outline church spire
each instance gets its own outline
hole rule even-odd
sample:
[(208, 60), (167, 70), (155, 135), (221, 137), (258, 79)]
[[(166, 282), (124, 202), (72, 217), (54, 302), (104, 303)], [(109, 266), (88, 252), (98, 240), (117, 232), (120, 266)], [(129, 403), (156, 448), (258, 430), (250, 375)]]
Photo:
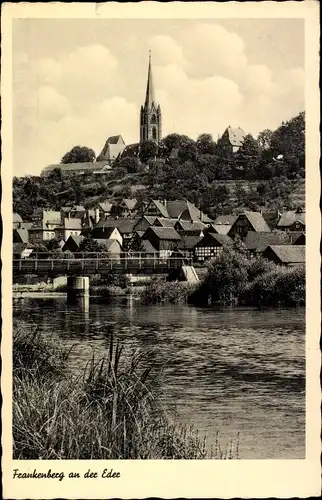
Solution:
[(152, 75), (151, 56), (151, 49), (149, 52), (149, 60), (148, 75), (146, 93), (145, 103), (145, 107), (146, 109), (150, 109), (152, 105), (152, 103), (155, 103), (155, 99), (153, 81)]
[(161, 141), (162, 137), (162, 123), (161, 108), (155, 101), (154, 89), (152, 75), (151, 55), (151, 51), (149, 51), (149, 60), (148, 75), (145, 100), (144, 106), (141, 106), (140, 117), (140, 143), (150, 140), (156, 142), (157, 144)]

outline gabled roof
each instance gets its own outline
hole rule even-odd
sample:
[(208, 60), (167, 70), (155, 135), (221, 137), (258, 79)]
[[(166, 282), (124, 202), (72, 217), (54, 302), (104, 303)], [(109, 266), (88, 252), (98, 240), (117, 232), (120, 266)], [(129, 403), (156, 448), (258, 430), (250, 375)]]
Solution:
[(13, 213), (13, 222), (15, 223), (19, 223), (23, 222), (23, 220), (21, 216), (17, 213)]
[(269, 245), (268, 249), (271, 249), (280, 260), (282, 262), (286, 264), (289, 263), (305, 263), (305, 245)]
[[(119, 232), (118, 228), (113, 225), (114, 226), (104, 226), (104, 239), (110, 239), (110, 237), (113, 233), (115, 230), (115, 229)], [(98, 228), (97, 227), (96, 225), (94, 229)]]
[(150, 253), (156, 253), (157, 251), (150, 242), (149, 240), (142, 240), (142, 245), (144, 249), (145, 252)]
[(155, 221), (158, 218), (155, 216), (149, 216), (143, 215), (138, 221), (136, 225), (138, 225), (142, 220), (146, 220), (150, 225), (153, 225)]
[(28, 248), (29, 248), (32, 253), (33, 246), (27, 243), (23, 243), (17, 242), (18, 243), (13, 243), (13, 254), (22, 254), (22, 252)]
[(153, 226), (160, 227), (174, 227), (177, 222), (178, 222), (177, 219), (163, 218), (156, 218), (154, 222)]
[(231, 244), (232, 240), (231, 239), (227, 234), (220, 234), (208, 233), (207, 237), (208, 236), (211, 238), (215, 241), (223, 245)]
[(194, 248), (199, 242), (204, 237), (198, 236), (194, 236), (184, 235), (186, 236), (182, 236), (181, 240), (178, 246), (178, 249), (185, 249), (190, 250)]
[(143, 238), (142, 237), (145, 232), (145, 230), (141, 231), (142, 230), (135, 230), (135, 233), (134, 234), (138, 236), (139, 238)]
[(166, 202), (166, 208), (168, 212), (170, 218), (180, 218), (185, 211), (188, 211), (191, 220), (200, 220), (200, 216), (201, 214), (200, 210), (187, 200), (172, 200)]
[(230, 126), (228, 126), (224, 133), (225, 135), (226, 131), (228, 136), (229, 141), (232, 146), (241, 146), (246, 136), (246, 134), (243, 129), (239, 128), (241, 127), (234, 128)]
[(236, 224), (240, 217), (246, 217), (252, 227), (254, 231), (261, 232), (271, 232), (271, 230), (261, 214), (257, 212), (244, 211), (244, 212), (238, 215), (235, 221), (232, 226), (232, 228), (233, 228), (235, 224)]
[(120, 138), (124, 144), (124, 141), (121, 135), (116, 135), (114, 136), (110, 136), (107, 140), (107, 144), (117, 144)]
[(28, 231), (26, 228), (16, 228), (15, 227), (14, 232), (19, 235), (20, 238), (22, 243), (26, 243), (27, 244), (29, 240), (29, 236)]
[(139, 219), (135, 218), (108, 218), (104, 219), (101, 219), (95, 226), (93, 230), (94, 231), (97, 229), (102, 228), (115, 227), (119, 230), (121, 234), (128, 233), (132, 233), (134, 228), (137, 223)]
[(57, 168), (61, 169), (62, 172), (71, 172), (71, 174), (74, 170), (76, 172), (82, 170), (89, 171), (94, 171), (99, 170), (106, 166), (109, 163), (106, 161), (98, 161), (94, 162), (71, 163), (67, 164), (53, 164), (46, 167), (42, 170), (42, 173), (45, 173), (50, 172)]
[(120, 201), (120, 204), (124, 204), (129, 210), (133, 210), (137, 204), (137, 200), (135, 199), (125, 199), (125, 198)]
[(152, 232), (161, 240), (178, 240), (178, 242), (181, 238), (177, 231), (172, 227), (164, 227), (150, 226), (146, 231), (143, 236), (144, 239), (146, 239), (148, 235)]
[(94, 238), (94, 239), (97, 243), (102, 245), (108, 250), (113, 246), (114, 246), (116, 243), (118, 247), (121, 248), (119, 241), (115, 239), (104, 239)]
[(281, 215), (279, 211), (280, 210), (264, 211), (264, 210), (261, 212), (264, 219), (267, 223), (271, 229), (274, 229), (276, 226), (279, 220)]
[(192, 222), (183, 220), (179, 220), (176, 225), (177, 225), (178, 230), (180, 228), (185, 231), (192, 231), (200, 229), (201, 230), (205, 229), (207, 227), (204, 223), (200, 221), (196, 221)]
[(98, 206), (105, 212), (110, 212), (112, 205), (112, 203), (110, 202), (101, 202), (97, 204), (99, 205)]
[(305, 232), (291, 231), (284, 234), (287, 234), (290, 240), (290, 244), (298, 245), (299, 244), (305, 244), (306, 239)]
[(281, 217), (278, 223), (277, 222), (277, 227), (287, 227), (291, 226), (296, 222), (298, 221), (305, 225), (305, 213), (298, 213), (291, 211), (287, 211), (289, 212), (282, 213)]
[(225, 225), (232, 225), (235, 221), (237, 219), (237, 215), (219, 215), (215, 218), (214, 223), (216, 225), (220, 225), (218, 224)]
[(79, 247), (81, 243), (84, 239), (84, 236), (80, 235), (70, 235), (67, 239), (63, 248), (64, 249), (68, 242), (72, 241), (77, 245), (75, 246)]
[(246, 236), (245, 243), (248, 250), (253, 250), (259, 252), (263, 251), (270, 245), (279, 245), (284, 244), (284, 245), (289, 243), (289, 238), (287, 233), (283, 232), (261, 232), (249, 231)]
[(213, 242), (219, 244), (219, 246), (224, 246), (230, 244), (231, 244), (231, 238), (227, 235), (223, 234), (207, 233), (204, 237), (200, 239), (196, 246), (202, 245), (206, 242)]
[(151, 203), (154, 204), (164, 218), (169, 218), (169, 215), (167, 209), (163, 203), (159, 200), (152, 200), (148, 205), (146, 208), (146, 210), (148, 209)]
[(220, 234), (228, 234), (232, 226), (228, 224), (211, 224), (208, 231), (209, 232)]

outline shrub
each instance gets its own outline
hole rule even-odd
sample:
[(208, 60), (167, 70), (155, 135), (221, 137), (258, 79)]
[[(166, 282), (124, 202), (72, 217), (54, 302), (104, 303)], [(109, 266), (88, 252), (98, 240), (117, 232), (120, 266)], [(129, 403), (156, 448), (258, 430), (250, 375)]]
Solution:
[(208, 267), (208, 272), (204, 280), (203, 285), (200, 290), (203, 288), (215, 301), (219, 301), (223, 304), (230, 303), (233, 299), (237, 298), (244, 289), (247, 283), (248, 277), (248, 268), (250, 263), (250, 259), (246, 257), (243, 253), (229, 248), (220, 253), (218, 256), (211, 261)]
[(148, 285), (143, 291), (141, 295), (141, 299), (145, 304), (164, 303), (169, 303), (176, 304), (187, 303), (189, 295), (194, 291), (195, 287), (189, 283), (176, 281), (172, 282), (168, 282), (165, 278), (157, 278), (151, 281)]
[(275, 306), (279, 305), (286, 306), (299, 306), (305, 304), (305, 267), (285, 268), (277, 265), (276, 269), (257, 277), (249, 286), (245, 294), (246, 302), (255, 305), (264, 305)]

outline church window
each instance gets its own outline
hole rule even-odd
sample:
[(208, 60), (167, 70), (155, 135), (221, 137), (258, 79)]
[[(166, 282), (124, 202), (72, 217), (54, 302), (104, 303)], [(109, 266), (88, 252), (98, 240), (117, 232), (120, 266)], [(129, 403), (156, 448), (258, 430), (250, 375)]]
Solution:
[(154, 139), (158, 138), (156, 136), (156, 127), (153, 127), (152, 131), (152, 135), (153, 139)]
[(152, 115), (151, 123), (156, 123), (156, 116), (154, 115)]

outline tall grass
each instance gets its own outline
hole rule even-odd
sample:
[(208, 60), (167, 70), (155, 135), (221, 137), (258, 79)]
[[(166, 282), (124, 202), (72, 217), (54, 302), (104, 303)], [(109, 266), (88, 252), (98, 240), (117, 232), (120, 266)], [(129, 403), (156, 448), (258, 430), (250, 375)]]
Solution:
[(69, 353), (64, 348), (44, 339), (38, 332), (31, 334), (15, 331), (13, 345), (13, 423), (14, 459), (197, 459), (206, 458), (225, 459), (238, 458), (238, 444), (231, 443), (222, 451), (218, 442), (211, 450), (194, 429), (178, 425), (170, 421), (159, 406), (160, 378), (160, 368), (148, 363), (149, 357), (136, 352), (131, 356), (126, 356), (122, 347), (111, 337), (108, 351), (105, 357), (96, 362), (94, 358), (90, 359), (81, 376), (73, 376), (68, 373), (67, 366)]

